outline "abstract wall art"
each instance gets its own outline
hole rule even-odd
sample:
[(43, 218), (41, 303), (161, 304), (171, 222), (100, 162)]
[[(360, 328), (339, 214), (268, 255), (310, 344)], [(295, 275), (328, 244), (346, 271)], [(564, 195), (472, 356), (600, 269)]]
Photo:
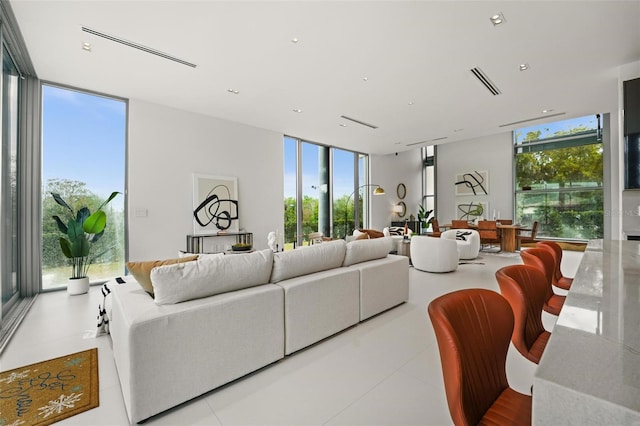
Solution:
[(238, 207), (238, 187), (237, 178), (233, 177), (215, 176), (197, 174), (193, 174), (193, 187), (194, 191), (193, 198), (194, 235), (215, 234), (219, 232), (239, 232)]
[(465, 201), (457, 200), (456, 213), (457, 218), (461, 220), (473, 221), (477, 218), (482, 217), (486, 217), (489, 207), (488, 202), (484, 201), (476, 200)]
[(470, 172), (456, 174), (455, 180), (456, 196), (475, 195), (475, 196), (482, 195), (489, 195), (489, 171), (472, 171)]

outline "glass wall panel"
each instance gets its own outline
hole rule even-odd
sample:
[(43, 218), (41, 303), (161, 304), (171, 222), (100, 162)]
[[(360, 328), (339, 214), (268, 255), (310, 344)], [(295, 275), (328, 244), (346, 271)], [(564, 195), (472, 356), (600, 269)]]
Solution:
[(316, 232), (320, 232), (319, 219), (319, 210), (320, 199), (324, 198), (323, 195), (328, 193), (327, 176), (322, 176), (323, 167), (321, 165), (323, 147), (311, 143), (303, 142), (301, 146), (302, 170), (302, 225), (301, 234), (302, 244), (309, 244), (309, 239), (308, 234)]
[(539, 223), (538, 236), (543, 237), (574, 239), (590, 239), (603, 238), (603, 192), (600, 188), (592, 190), (573, 191), (520, 192), (516, 194), (516, 216), (519, 223), (530, 224), (537, 220)]
[(297, 140), (286, 136), (284, 139), (284, 250), (293, 249), (297, 243), (297, 157)]
[[(423, 210), (428, 217), (424, 218), (428, 221), (432, 218), (436, 217), (436, 146), (430, 145), (422, 148), (421, 152), (423, 163), (423, 189), (422, 206)], [(429, 222), (426, 227), (421, 223), (421, 233), (430, 232), (432, 228)]]
[(92, 282), (104, 281), (124, 273), (125, 245), (125, 221), (124, 200), (125, 178), (126, 107), (125, 101), (49, 85), (43, 85), (42, 96), (43, 177), (42, 216), (43, 239), (42, 244), (43, 290), (65, 287), (71, 271), (68, 259), (63, 256), (58, 241), (61, 234), (52, 218), (53, 214), (64, 216), (65, 210), (56, 204), (51, 193), (58, 193), (75, 210), (86, 205), (92, 212), (114, 191), (122, 192), (105, 209), (109, 220), (103, 236), (92, 248), (94, 255), (103, 254), (95, 258), (88, 273)]
[(284, 194), (285, 250), (292, 249), (301, 244), (310, 244), (309, 233), (321, 232), (324, 237), (339, 238), (352, 234), (354, 227), (364, 227), (368, 224), (369, 194), (374, 187), (368, 183), (368, 155), (309, 142), (296, 138), (284, 136)]
[(360, 218), (362, 215), (362, 204), (355, 194), (358, 188), (356, 180), (355, 170), (357, 154), (352, 152), (338, 149), (333, 149), (333, 235), (333, 237), (342, 239), (353, 232), (355, 216), (354, 215), (356, 205), (358, 205)]
[(3, 63), (2, 86), (2, 147), (1, 158), (2, 180), (0, 189), (1, 243), (0, 254), (1, 252), (0, 267), (2, 283), (2, 312), (6, 313), (16, 301), (18, 296), (18, 207), (17, 184), (18, 140), (18, 99), (20, 80), (18, 70), (7, 50), (3, 45), (2, 58)]
[(538, 236), (550, 238), (575, 239), (603, 238), (603, 151), (599, 116), (595, 115), (531, 127), (514, 132), (515, 151), (516, 221), (528, 227), (538, 220)]

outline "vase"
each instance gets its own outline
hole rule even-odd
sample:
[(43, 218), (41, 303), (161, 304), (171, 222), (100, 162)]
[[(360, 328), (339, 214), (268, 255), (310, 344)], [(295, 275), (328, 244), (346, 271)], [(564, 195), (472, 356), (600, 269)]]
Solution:
[(84, 277), (80, 278), (72, 278), (68, 279), (67, 290), (68, 295), (78, 295), (87, 293), (89, 289), (89, 277)]

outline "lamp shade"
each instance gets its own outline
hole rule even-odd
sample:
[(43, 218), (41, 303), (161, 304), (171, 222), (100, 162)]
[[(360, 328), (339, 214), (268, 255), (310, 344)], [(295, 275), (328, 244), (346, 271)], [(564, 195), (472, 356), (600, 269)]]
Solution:
[(397, 214), (402, 213), (403, 209), (403, 206), (399, 204), (397, 204), (393, 206), (393, 212)]
[(384, 189), (382, 187), (378, 186), (374, 189), (373, 194), (376, 195), (384, 195), (385, 193)]

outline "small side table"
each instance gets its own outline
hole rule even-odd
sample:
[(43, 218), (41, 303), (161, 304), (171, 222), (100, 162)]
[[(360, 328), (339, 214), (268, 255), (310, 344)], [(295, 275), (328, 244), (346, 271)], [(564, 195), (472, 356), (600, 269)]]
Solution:
[(410, 258), (410, 250), (411, 240), (409, 239), (403, 239), (397, 243), (397, 255), (399, 255), (406, 256)]

